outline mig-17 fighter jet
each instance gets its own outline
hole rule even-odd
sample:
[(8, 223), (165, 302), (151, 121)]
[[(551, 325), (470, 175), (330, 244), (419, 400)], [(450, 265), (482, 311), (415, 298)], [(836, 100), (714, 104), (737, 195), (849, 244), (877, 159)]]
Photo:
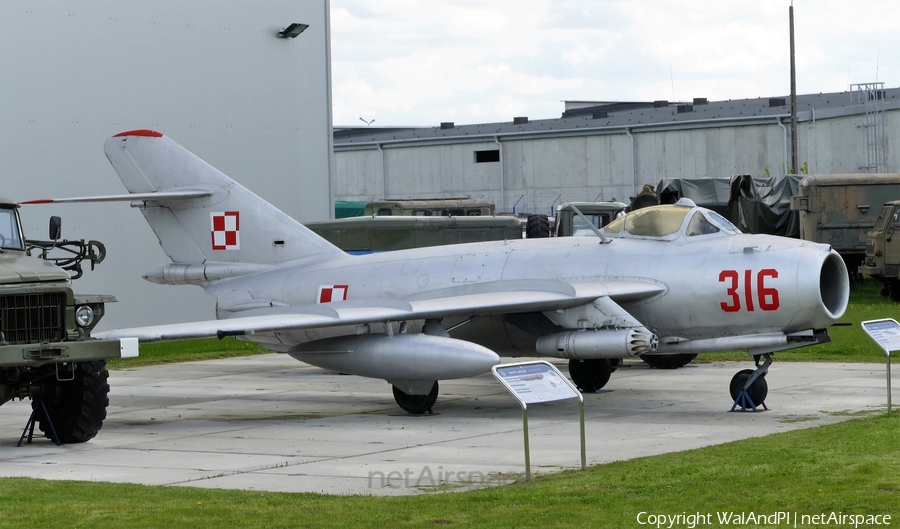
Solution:
[(756, 357), (758, 370), (741, 370), (731, 382), (732, 399), (747, 394), (755, 407), (764, 401), (767, 389), (764, 375), (774, 352), (829, 341), (826, 329), (843, 315), (849, 300), (848, 274), (842, 258), (827, 245), (775, 236), (743, 234), (721, 215), (687, 201), (633, 211), (589, 237), (512, 240), (422, 248), (357, 256), (348, 255), (165, 136), (149, 129), (119, 133), (105, 142), (105, 153), (129, 194), (54, 200), (58, 202), (124, 200), (139, 208), (172, 262), (149, 270), (143, 278), (163, 285), (198, 285), (217, 300), (216, 320), (96, 332), (101, 339), (135, 337), (144, 342), (233, 335), (322, 368), (389, 381), (398, 405), (412, 414), (429, 411), (438, 397), (438, 381), (483, 374), (500, 361), (499, 356), (545, 356), (569, 360), (569, 375), (584, 392), (600, 390), (622, 359), (641, 355), (698, 353), (742, 349)]

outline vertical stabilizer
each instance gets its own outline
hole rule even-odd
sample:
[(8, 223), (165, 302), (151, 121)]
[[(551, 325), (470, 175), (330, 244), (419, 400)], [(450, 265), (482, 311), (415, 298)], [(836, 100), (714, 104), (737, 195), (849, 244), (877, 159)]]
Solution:
[[(119, 133), (105, 142), (104, 152), (129, 193), (185, 193), (185, 197), (142, 200), (141, 210), (169, 258), (176, 263), (202, 263), (209, 262), (275, 264), (301, 258), (320, 258), (324, 260), (345, 256), (342, 251), (162, 134), (147, 129)], [(208, 191), (206, 196), (190, 197), (188, 192), (200, 189)]]

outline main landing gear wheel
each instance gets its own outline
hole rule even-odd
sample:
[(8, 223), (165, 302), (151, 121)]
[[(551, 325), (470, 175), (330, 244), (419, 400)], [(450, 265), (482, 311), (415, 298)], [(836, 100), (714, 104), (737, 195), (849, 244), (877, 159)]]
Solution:
[(76, 443), (88, 441), (97, 435), (107, 414), (109, 386), (105, 360), (91, 362), (82, 362), (77, 364), (71, 380), (63, 381), (55, 381), (50, 392), (39, 397), (46, 407), (47, 415), (37, 401), (32, 401), (32, 408), (37, 412), (36, 417), (40, 430), (49, 437), (52, 430), (50, 420), (61, 443)]
[(641, 355), (640, 358), (652, 368), (663, 369), (675, 369), (680, 368), (688, 364), (696, 358), (697, 354), (680, 353), (682, 354), (649, 354)]
[[(747, 389), (747, 394), (752, 402), (753, 406), (759, 406), (764, 403), (768, 392), (768, 387), (764, 374), (756, 379)], [(751, 369), (744, 369), (735, 374), (730, 383), (730, 393), (733, 401), (737, 401), (741, 391), (755, 371)]]
[(439, 386), (436, 380), (431, 390), (427, 395), (410, 395), (404, 392), (395, 386), (392, 386), (393, 390), (393, 394), (396, 402), (403, 410), (411, 414), (422, 414), (429, 411), (433, 406), (438, 396), (439, 390)]
[(574, 360), (569, 360), (569, 371), (570, 377), (575, 385), (584, 393), (595, 393), (605, 386), (609, 381), (612, 371), (610, 360), (606, 359)]

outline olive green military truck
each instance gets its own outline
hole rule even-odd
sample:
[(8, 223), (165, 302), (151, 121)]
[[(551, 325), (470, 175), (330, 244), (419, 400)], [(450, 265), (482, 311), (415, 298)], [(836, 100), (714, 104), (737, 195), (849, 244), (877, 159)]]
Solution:
[(102, 244), (95, 241), (60, 241), (60, 217), (50, 218), (50, 241), (25, 240), (16, 202), (0, 198), (0, 405), (16, 399), (31, 399), (32, 418), (44, 434), (60, 443), (84, 442), (94, 437), (100, 429), (106, 416), (109, 389), (106, 359), (137, 356), (137, 341), (128, 339), (103, 341), (92, 339), (89, 335), (105, 312), (105, 303), (117, 301), (113, 295), (77, 295), (72, 292), (72, 280), (82, 275), (82, 261), (88, 260), (92, 267), (106, 256)]
[(883, 283), (881, 294), (885, 296), (890, 296), (892, 300), (900, 302), (900, 237), (897, 233), (900, 229), (900, 200), (894, 200), (884, 204), (872, 230), (867, 232), (865, 247), (865, 258), (858, 270), (862, 274), (869, 275)]

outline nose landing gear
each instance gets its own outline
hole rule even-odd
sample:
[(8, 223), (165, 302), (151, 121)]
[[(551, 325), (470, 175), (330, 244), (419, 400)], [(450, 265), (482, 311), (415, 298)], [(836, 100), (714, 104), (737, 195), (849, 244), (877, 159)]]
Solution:
[[(749, 407), (755, 412), (758, 406), (762, 406), (765, 410), (769, 410), (764, 401), (767, 396), (768, 388), (765, 376), (772, 362), (771, 353), (753, 356), (757, 370), (744, 369), (735, 374), (730, 383), (730, 392), (734, 403), (730, 411), (734, 411), (739, 405), (742, 411), (747, 411)], [(760, 366), (760, 356), (765, 357), (765, 362)]]

